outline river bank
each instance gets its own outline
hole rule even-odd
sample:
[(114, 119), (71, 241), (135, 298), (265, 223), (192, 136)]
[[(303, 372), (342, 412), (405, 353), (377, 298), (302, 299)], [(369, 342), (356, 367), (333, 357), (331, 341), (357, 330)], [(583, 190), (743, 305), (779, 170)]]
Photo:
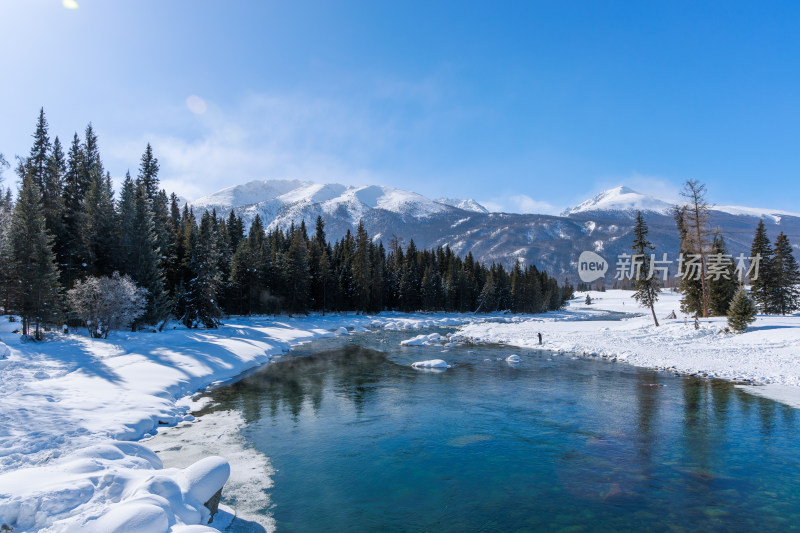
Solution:
[[(62, 531), (87, 525), (133, 499), (149, 498), (155, 501), (153, 531), (181, 531), (184, 526), (199, 523), (204, 517), (200, 502), (187, 500), (186, 472), (174, 469), (164, 473), (173, 491), (170, 497), (159, 496), (150, 479), (160, 471), (160, 464), (136, 444), (114, 442), (137, 440), (159, 429), (192, 420), (189, 395), (212, 384), (226, 381), (301, 343), (326, 336), (345, 335), (351, 331), (416, 329), (437, 326), (461, 326), (452, 339), (480, 343), (496, 343), (538, 349), (538, 332), (543, 334), (545, 350), (610, 358), (636, 365), (760, 385), (748, 386), (748, 390), (800, 408), (800, 317), (760, 317), (744, 335), (725, 333), (725, 318), (701, 319), (699, 330), (679, 313), (679, 296), (664, 290), (656, 310), (663, 326), (656, 328), (625, 291), (589, 293), (594, 303), (586, 306), (584, 293), (572, 300), (565, 311), (532, 316), (432, 314), (343, 315), (296, 317), (232, 317), (218, 330), (188, 330), (177, 326), (161, 333), (113, 333), (108, 340), (90, 339), (81, 334), (53, 334), (43, 343), (24, 343), (13, 331), (19, 324), (0, 318), (0, 342), (9, 349), (0, 364), (0, 522), (13, 526), (15, 531)], [(673, 310), (679, 315), (677, 319), (664, 319)], [(181, 512), (186, 505), (198, 512)], [(118, 513), (121, 521), (131, 514)]]

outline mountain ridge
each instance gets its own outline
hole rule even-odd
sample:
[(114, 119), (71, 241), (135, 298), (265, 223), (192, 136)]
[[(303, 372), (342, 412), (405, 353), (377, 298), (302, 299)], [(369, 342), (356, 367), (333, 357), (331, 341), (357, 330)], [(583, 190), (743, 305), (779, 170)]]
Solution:
[[(561, 278), (573, 275), (578, 255), (584, 250), (591, 250), (609, 257), (630, 252), (633, 220), (636, 211), (643, 210), (650, 229), (650, 237), (658, 251), (677, 254), (679, 243), (671, 211), (674, 204), (624, 186), (612, 188), (556, 215), (507, 213), (492, 213), (475, 200), (446, 198), (431, 199), (417, 193), (380, 185), (351, 186), (295, 180), (262, 180), (226, 188), (188, 203), (196, 210), (214, 209), (223, 216), (233, 209), (248, 226), (258, 214), (267, 229), (282, 228), (305, 221), (312, 228), (318, 215), (323, 218), (329, 239), (338, 239), (362, 222), (373, 239), (388, 242), (394, 239), (406, 246), (412, 238), (418, 247), (429, 249), (447, 245), (460, 256), (472, 253), (475, 258), (488, 263), (495, 262), (510, 267), (517, 261), (543, 268)], [(800, 214), (777, 210), (732, 206), (713, 207), (709, 221), (710, 226), (722, 228), (731, 253), (749, 253), (749, 245), (759, 219), (763, 219), (772, 238), (783, 230), (793, 243), (800, 243)]]

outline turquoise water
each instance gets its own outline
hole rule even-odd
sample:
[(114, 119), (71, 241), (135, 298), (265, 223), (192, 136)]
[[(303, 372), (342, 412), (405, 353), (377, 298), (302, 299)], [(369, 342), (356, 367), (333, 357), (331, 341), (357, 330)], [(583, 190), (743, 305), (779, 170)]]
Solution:
[[(278, 531), (787, 531), (800, 530), (800, 427), (795, 409), (742, 392), (726, 382), (686, 378), (610, 362), (495, 346), (453, 348), (398, 346), (410, 333), (374, 333), (310, 343), (232, 385), (213, 390), (214, 410), (237, 409), (247, 421), (243, 434), (252, 445), (268, 456), (276, 471), (269, 494), (272, 507), (261, 510), (274, 516)], [(410, 369), (410, 362), (440, 357), (455, 366), (441, 373)], [(512, 365), (503, 359), (515, 352), (523, 361)]]

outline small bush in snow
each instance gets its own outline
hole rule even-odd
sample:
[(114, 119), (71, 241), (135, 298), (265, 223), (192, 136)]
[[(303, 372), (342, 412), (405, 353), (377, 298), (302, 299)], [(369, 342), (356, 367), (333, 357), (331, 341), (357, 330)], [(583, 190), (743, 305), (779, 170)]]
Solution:
[(755, 321), (755, 317), (757, 313), (756, 305), (744, 289), (740, 289), (735, 295), (730, 305), (728, 313), (728, 324), (734, 331), (739, 332), (745, 331), (748, 325)]
[(73, 288), (67, 292), (67, 299), (72, 309), (87, 326), (90, 336), (94, 338), (106, 338), (110, 330), (128, 326), (135, 320), (143, 315), (146, 309), (148, 290), (139, 287), (127, 276), (121, 276), (116, 272), (110, 277), (89, 277), (82, 281), (78, 281)]

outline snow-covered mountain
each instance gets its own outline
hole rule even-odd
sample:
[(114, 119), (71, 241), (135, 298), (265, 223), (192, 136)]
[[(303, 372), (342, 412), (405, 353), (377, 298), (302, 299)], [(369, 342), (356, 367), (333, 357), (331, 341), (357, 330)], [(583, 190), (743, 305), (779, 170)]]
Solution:
[(216, 209), (218, 213), (226, 213), (233, 209), (249, 223), (257, 214), (261, 216), (267, 228), (288, 227), (292, 222), (299, 223), (302, 219), (309, 225), (313, 224), (318, 215), (322, 216), (337, 235), (339, 227), (356, 225), (361, 220), (367, 220), (376, 216), (424, 219), (435, 215), (450, 214), (462, 215), (466, 212), (487, 213), (486, 209), (474, 200), (450, 199), (433, 200), (419, 194), (390, 187), (374, 185), (362, 186), (348, 186), (340, 184), (321, 184), (308, 181), (288, 180), (253, 181), (224, 189), (189, 203), (195, 210), (209, 210)]
[(461, 209), (466, 211), (470, 211), (478, 213), (487, 213), (490, 211), (473, 199), (438, 198), (436, 201), (440, 203)]
[(560, 216), (568, 216), (581, 213), (601, 211), (608, 212), (623, 212), (627, 213), (639, 211), (667, 214), (674, 204), (660, 199), (637, 192), (625, 186), (619, 186), (611, 189), (604, 191), (590, 199), (585, 201), (574, 207), (563, 210)]
[[(197, 211), (214, 209), (223, 217), (233, 209), (248, 225), (258, 213), (267, 229), (299, 224), (302, 219), (312, 229), (318, 215), (324, 219), (328, 238), (338, 239), (363, 221), (370, 235), (385, 242), (395, 238), (405, 245), (413, 238), (418, 247), (429, 248), (446, 245), (462, 256), (470, 253), (483, 262), (496, 262), (509, 266), (517, 260), (543, 268), (560, 277), (569, 276), (575, 279), (574, 264), (582, 250), (593, 250), (614, 263), (618, 254), (631, 252), (633, 217), (639, 209), (644, 213), (650, 230), (649, 236), (658, 251), (677, 255), (678, 237), (670, 211), (674, 203), (621, 186), (605, 191), (557, 216), (532, 214), (491, 213), (474, 200), (443, 198), (434, 200), (413, 192), (384, 186), (351, 186), (292, 180), (268, 180), (251, 182), (227, 188), (189, 203)], [(729, 206), (713, 207), (709, 221), (712, 227), (721, 227), (731, 253), (748, 252), (758, 219), (763, 219), (772, 238), (783, 230), (795, 245), (800, 244), (800, 215), (776, 210)]]

